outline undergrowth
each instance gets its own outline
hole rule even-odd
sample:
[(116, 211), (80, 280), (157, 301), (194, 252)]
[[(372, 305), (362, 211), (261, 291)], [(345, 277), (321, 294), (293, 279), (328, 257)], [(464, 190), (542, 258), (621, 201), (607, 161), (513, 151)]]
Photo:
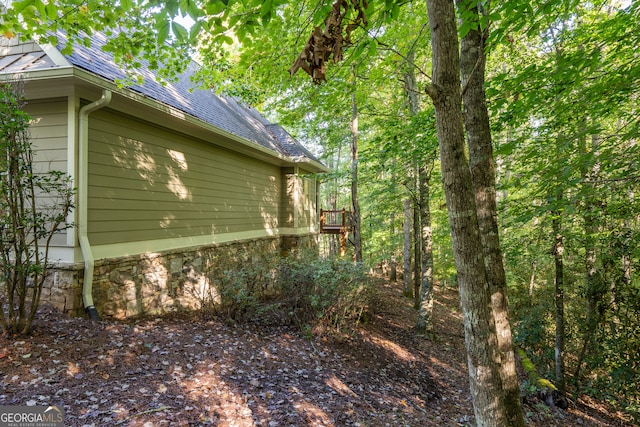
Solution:
[(307, 334), (312, 330), (320, 330), (346, 332), (367, 317), (374, 289), (372, 283), (363, 266), (342, 260), (320, 258), (312, 252), (308, 253), (303, 252), (293, 256), (276, 259), (269, 263), (246, 263), (241, 268), (227, 271), (215, 281), (219, 297), (217, 301), (203, 305), (207, 313), (213, 312), (224, 316), (230, 321), (248, 320), (269, 323), (277, 322), (294, 324)]

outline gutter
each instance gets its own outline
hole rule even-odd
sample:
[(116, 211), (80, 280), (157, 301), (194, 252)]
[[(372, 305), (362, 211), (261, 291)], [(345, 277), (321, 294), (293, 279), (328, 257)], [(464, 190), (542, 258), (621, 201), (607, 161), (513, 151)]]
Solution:
[(79, 171), (78, 202), (79, 208), (78, 221), (79, 225), (78, 232), (78, 236), (79, 242), (84, 259), (84, 275), (82, 291), (83, 304), (90, 320), (100, 320), (99, 315), (94, 305), (92, 294), (92, 287), (94, 267), (95, 263), (94, 258), (88, 237), (88, 145), (89, 141), (88, 134), (88, 122), (89, 114), (108, 105), (111, 101), (112, 94), (111, 90), (103, 89), (101, 98), (81, 108), (79, 112)]

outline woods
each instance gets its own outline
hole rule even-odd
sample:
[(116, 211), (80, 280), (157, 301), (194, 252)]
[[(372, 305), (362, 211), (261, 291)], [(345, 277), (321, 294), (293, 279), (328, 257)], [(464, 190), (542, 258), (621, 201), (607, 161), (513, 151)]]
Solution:
[[(544, 3), (521, 1), (495, 3), (466, 1), (344, 1), (311, 3), (294, 1), (168, 1), (160, 8), (153, 2), (121, 1), (113, 9), (96, 1), (81, 5), (25, 0), (12, 4), (0, 25), (0, 33), (7, 37), (23, 34), (55, 40), (39, 23), (47, 22), (81, 41), (83, 32), (104, 31), (112, 36), (107, 46), (134, 75), (137, 60), (165, 68), (168, 80), (194, 54), (203, 65), (202, 83), (213, 90), (235, 95), (296, 132), (334, 171), (325, 177), (320, 198), (322, 208), (352, 210), (355, 231), (347, 257), (385, 274), (402, 265), (403, 289), (417, 299), (416, 327), (428, 339), (439, 335), (432, 319), (433, 286), (460, 291), (471, 390), (477, 425), (525, 425), (519, 397), (527, 387), (516, 378), (516, 350), (524, 352), (539, 373), (558, 389), (554, 405), (563, 406), (584, 396), (593, 396), (638, 419), (640, 400), (636, 387), (640, 377), (640, 287), (638, 276), (640, 225), (638, 200), (640, 59), (638, 55), (640, 8), (637, 2), (555, 0)], [(327, 235), (325, 247), (336, 247)]]

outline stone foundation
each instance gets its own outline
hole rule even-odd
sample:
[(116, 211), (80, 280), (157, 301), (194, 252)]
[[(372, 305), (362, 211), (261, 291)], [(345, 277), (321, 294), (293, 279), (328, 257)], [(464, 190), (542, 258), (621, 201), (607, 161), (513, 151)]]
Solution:
[(83, 313), (82, 288), (83, 265), (57, 265), (49, 267), (51, 272), (45, 280), (42, 290), (40, 300), (42, 304), (49, 303), (59, 310), (72, 315), (79, 315)]
[[(102, 318), (124, 318), (146, 314), (160, 314), (179, 311), (198, 310), (221, 301), (218, 285), (228, 272), (241, 269), (244, 264), (267, 269), (274, 266), (278, 256), (304, 249), (317, 247), (317, 235), (266, 238), (192, 248), (187, 248), (159, 253), (145, 254), (114, 259), (96, 260), (93, 283), (93, 299), (98, 312)], [(41, 299), (43, 303), (50, 302), (57, 308), (72, 315), (83, 315), (82, 290), (83, 265), (68, 268), (58, 267), (45, 284)]]

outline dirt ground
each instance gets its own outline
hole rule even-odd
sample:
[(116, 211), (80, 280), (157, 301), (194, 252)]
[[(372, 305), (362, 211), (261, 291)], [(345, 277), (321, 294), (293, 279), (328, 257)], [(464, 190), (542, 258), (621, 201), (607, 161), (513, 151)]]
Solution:
[[(468, 385), (463, 332), (457, 294), (454, 290), (437, 289), (435, 313), (435, 340), (416, 335), (412, 330), (416, 315), (409, 300), (402, 297), (399, 286), (381, 283), (372, 317), (349, 336), (303, 334), (295, 327), (251, 322), (233, 323), (221, 318), (204, 318), (197, 314), (138, 319), (127, 322), (102, 321), (98, 322), (63, 317), (51, 310), (42, 309), (33, 336), (21, 339), (0, 338), (0, 405), (63, 405), (67, 426), (401, 426), (473, 426), (474, 420)], [(568, 411), (547, 407), (532, 396), (524, 400), (526, 417), (529, 426), (631, 426), (596, 402), (573, 402)]]

